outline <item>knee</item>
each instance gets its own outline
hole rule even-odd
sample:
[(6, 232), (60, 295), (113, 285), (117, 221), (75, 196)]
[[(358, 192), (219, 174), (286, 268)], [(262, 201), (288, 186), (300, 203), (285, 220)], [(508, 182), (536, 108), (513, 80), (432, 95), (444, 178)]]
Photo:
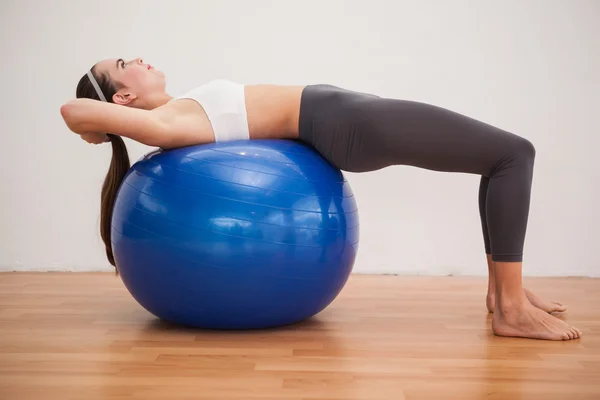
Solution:
[(531, 141), (522, 137), (515, 135), (507, 135), (506, 138), (507, 139), (501, 147), (501, 155), (492, 168), (489, 175), (491, 176), (507, 168), (515, 167), (527, 170), (533, 170), (536, 151), (535, 147)]
[(533, 143), (529, 140), (525, 138), (521, 137), (517, 137), (513, 147), (514, 155), (520, 159), (526, 161), (533, 162), (535, 158), (536, 154), (536, 149)]

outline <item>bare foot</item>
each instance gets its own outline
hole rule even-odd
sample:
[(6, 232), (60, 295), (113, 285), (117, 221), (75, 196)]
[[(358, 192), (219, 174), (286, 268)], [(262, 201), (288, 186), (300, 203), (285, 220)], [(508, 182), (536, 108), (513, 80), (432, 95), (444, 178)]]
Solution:
[(513, 306), (502, 306), (496, 305), (492, 321), (492, 330), (497, 336), (518, 337), (548, 340), (566, 340), (581, 338), (581, 332), (576, 328), (569, 325), (557, 318), (535, 307), (527, 301), (522, 301)]
[(555, 301), (549, 302), (550, 301), (545, 301), (535, 294), (528, 289), (524, 288), (524, 291), (528, 300), (530, 301), (532, 305), (548, 313), (557, 312), (562, 312), (566, 311), (567, 307), (561, 303)]
[[(532, 305), (547, 313), (560, 312), (566, 311), (567, 307), (561, 303), (553, 301), (546, 301), (541, 298), (529, 290), (524, 288), (524, 292), (527, 298)], [(494, 312), (495, 302), (495, 294), (488, 289), (488, 293), (486, 299), (486, 305), (489, 312)]]

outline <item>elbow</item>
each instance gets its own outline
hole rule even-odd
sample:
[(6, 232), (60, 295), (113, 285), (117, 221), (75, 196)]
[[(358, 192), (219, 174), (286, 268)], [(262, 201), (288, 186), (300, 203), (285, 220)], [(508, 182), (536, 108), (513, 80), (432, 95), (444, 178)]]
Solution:
[(62, 117), (65, 122), (71, 117), (72, 113), (72, 104), (70, 103), (66, 103), (61, 106), (60, 111)]
[(73, 117), (78, 107), (78, 105), (75, 100), (71, 100), (71, 101), (65, 103), (61, 106), (60, 111), (61, 114), (64, 119), (71, 118)]
[(71, 102), (69, 102), (62, 105), (60, 109), (61, 116), (66, 124), (73, 132), (77, 133), (76, 122), (76, 113), (74, 109), (75, 105)]

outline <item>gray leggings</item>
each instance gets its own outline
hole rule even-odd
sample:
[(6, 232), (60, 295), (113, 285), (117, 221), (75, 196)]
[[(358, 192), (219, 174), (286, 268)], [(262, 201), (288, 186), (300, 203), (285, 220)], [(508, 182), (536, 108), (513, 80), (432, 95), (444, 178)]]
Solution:
[(342, 170), (353, 172), (371, 171), (394, 165), (407, 165), (437, 171), (468, 173), (481, 175), (478, 200), (486, 253), (491, 254), (494, 261), (507, 262), (521, 262), (529, 213), (531, 187), (534, 167), (535, 149), (531, 142), (519, 136), (451, 111), (432, 105), (411, 101), (383, 98), (369, 94), (351, 91), (329, 85), (310, 85), (303, 90), (300, 111), (299, 135), (301, 140), (311, 145), (331, 163)]

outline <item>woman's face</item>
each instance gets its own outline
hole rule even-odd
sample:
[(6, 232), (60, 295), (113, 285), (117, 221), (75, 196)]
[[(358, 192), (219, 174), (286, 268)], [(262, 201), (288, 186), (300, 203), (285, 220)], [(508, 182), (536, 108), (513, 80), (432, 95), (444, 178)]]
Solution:
[(149, 64), (145, 64), (141, 58), (129, 60), (124, 60), (119, 58), (103, 60), (96, 64), (95, 73), (108, 73), (113, 81), (118, 82), (122, 87), (113, 98), (113, 101), (118, 104), (128, 104), (136, 99), (148, 97), (157, 92), (164, 93), (166, 85), (164, 73), (156, 69)]

